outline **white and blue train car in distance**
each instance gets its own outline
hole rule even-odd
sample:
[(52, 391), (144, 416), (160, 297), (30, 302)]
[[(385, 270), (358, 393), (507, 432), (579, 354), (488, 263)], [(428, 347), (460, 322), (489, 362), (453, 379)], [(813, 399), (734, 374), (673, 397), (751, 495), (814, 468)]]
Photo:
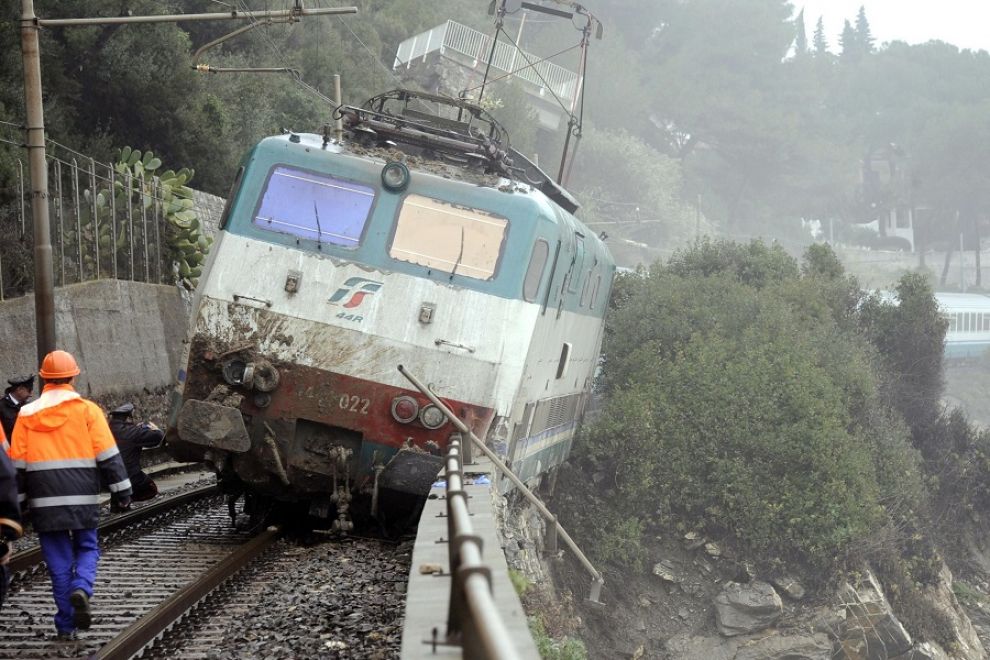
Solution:
[(948, 322), (945, 343), (945, 355), (946, 359), (972, 358), (984, 356), (990, 347), (990, 296), (985, 294), (953, 293), (936, 293), (935, 297), (942, 313)]

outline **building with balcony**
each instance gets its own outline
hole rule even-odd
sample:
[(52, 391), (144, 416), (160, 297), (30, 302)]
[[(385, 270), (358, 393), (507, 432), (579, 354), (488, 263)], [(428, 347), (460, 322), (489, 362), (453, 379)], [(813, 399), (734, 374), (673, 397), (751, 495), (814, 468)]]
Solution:
[[(449, 21), (405, 40), (398, 47), (392, 70), (402, 78), (415, 80), (419, 86), (430, 92), (459, 98), (463, 91), (466, 97), (477, 98), (492, 47), (492, 36), (448, 19)], [(538, 118), (540, 128), (555, 132), (567, 119), (567, 111), (573, 111), (580, 92), (581, 79), (577, 74), (550, 61), (540, 61), (540, 57), (516, 47), (505, 41), (498, 41), (488, 76), (489, 81), (510, 74), (513, 81), (526, 93)]]

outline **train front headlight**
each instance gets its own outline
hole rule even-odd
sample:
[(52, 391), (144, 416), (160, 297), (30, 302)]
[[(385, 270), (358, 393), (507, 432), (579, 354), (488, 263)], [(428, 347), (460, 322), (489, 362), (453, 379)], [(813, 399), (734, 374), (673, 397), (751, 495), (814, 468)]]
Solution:
[(445, 414), (437, 407), (431, 404), (423, 408), (419, 417), (422, 424), (429, 429), (435, 429), (441, 427), (447, 420)]
[(408, 423), (416, 419), (419, 409), (419, 404), (413, 397), (404, 395), (395, 398), (392, 402), (391, 407), (391, 413), (394, 419), (401, 423)]
[(389, 191), (397, 193), (402, 191), (408, 186), (410, 179), (410, 173), (406, 165), (400, 162), (388, 162), (381, 171), (381, 179), (383, 184)]

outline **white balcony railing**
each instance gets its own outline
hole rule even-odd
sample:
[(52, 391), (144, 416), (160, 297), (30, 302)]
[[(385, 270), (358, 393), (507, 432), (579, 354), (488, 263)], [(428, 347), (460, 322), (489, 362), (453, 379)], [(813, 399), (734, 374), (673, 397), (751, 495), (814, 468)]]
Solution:
[[(483, 67), (491, 50), (493, 37), (449, 19), (443, 24), (405, 40), (398, 46), (393, 68), (411, 67), (417, 59), (425, 60), (431, 53), (439, 51), (441, 55), (451, 51), (471, 59), (471, 67)], [(573, 103), (578, 86), (578, 74), (548, 61), (542, 61), (530, 67), (529, 62), (536, 62), (541, 58), (500, 40), (495, 49), (490, 77), (512, 72), (514, 78), (522, 80), (536, 88), (531, 90), (542, 96), (552, 91), (569, 109)]]

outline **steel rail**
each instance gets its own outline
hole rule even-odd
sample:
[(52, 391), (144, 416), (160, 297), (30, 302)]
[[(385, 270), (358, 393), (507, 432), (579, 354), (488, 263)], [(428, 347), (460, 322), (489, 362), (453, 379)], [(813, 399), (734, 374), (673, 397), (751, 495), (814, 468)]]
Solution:
[(146, 614), (101, 648), (94, 656), (99, 660), (126, 660), (136, 655), (169, 627), (179, 620), (200, 601), (250, 563), (269, 547), (277, 538), (282, 529), (273, 526), (247, 542), (218, 563), (195, 582), (191, 582)]
[[(219, 493), (219, 487), (215, 484), (198, 488), (128, 512), (102, 522), (98, 526), (98, 531), (104, 534), (113, 533), (187, 503)], [(40, 546), (36, 546), (12, 555), (7, 569), (13, 574), (20, 572), (29, 571), (43, 562)]]
[(425, 396), (446, 415), (452, 424), (489, 458), (497, 469), (512, 482), (527, 499), (551, 525), (548, 531), (548, 544), (553, 551), (556, 547), (556, 538), (558, 533), (592, 577), (589, 600), (595, 603), (600, 603), (600, 596), (604, 581), (603, 577), (560, 524), (555, 516), (543, 503), (471, 430), (465, 423), (461, 420), (425, 385), (402, 365), (398, 365), (398, 370), (404, 376)]

